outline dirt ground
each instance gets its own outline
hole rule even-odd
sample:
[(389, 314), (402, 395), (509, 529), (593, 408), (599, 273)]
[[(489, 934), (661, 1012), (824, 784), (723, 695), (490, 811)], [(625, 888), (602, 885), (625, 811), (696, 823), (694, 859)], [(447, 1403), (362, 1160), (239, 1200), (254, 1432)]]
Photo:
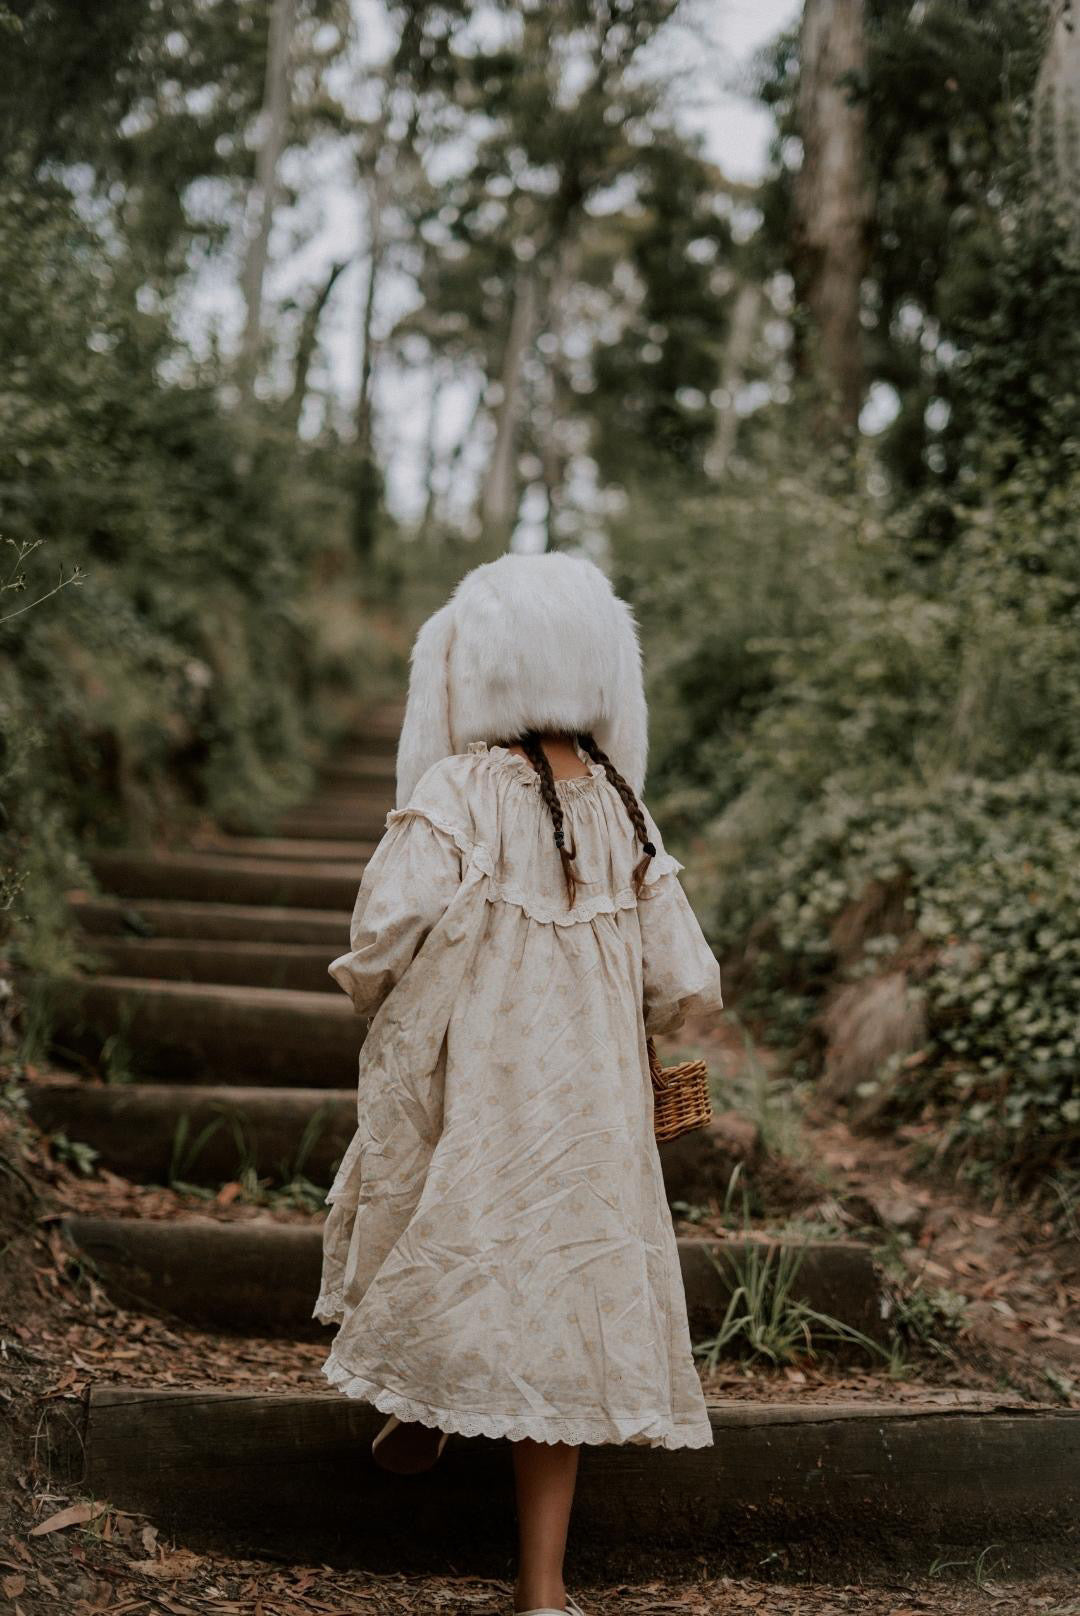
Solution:
[[(69, 1210), (169, 1218), (191, 1210), (225, 1219), (310, 1217), (301, 1209), (228, 1186), (213, 1200), (168, 1189), (136, 1187), (106, 1172), (84, 1176), (54, 1155), (18, 1109), (17, 1099), (0, 1110), (0, 1472), (8, 1482), (0, 1495), (0, 1612), (73, 1616), (376, 1616), (415, 1612), (510, 1616), (510, 1585), (477, 1579), (379, 1576), (197, 1555), (162, 1539), (150, 1520), (80, 1500), (49, 1475), (40, 1438), (48, 1412), (95, 1382), (260, 1388), (321, 1386), (322, 1343), (237, 1339), (117, 1308), (64, 1244), (58, 1224)], [(785, 1208), (786, 1226), (872, 1239), (887, 1252), (898, 1306), (912, 1315), (899, 1374), (879, 1362), (834, 1364), (808, 1359), (781, 1367), (731, 1360), (704, 1379), (709, 1395), (755, 1399), (932, 1400), (954, 1405), (993, 1391), (1024, 1401), (1080, 1406), (1080, 1245), (1061, 1221), (1006, 1203), (986, 1207), (958, 1188), (915, 1174), (912, 1161), (923, 1142), (915, 1129), (895, 1140), (854, 1134), (838, 1116), (810, 1108), (791, 1147), (797, 1209)], [(813, 1587), (749, 1578), (705, 1580), (688, 1564), (684, 1581), (574, 1589), (589, 1616), (633, 1616), (757, 1611), (772, 1616), (974, 1616), (975, 1611), (1015, 1616), (1080, 1616), (1080, 1587), (1068, 1576), (1005, 1585), (991, 1545), (984, 1557), (887, 1584)], [(733, 1036), (721, 1034), (705, 1047), (721, 1072), (739, 1060)], [(716, 1206), (693, 1211), (693, 1228), (732, 1232), (732, 1221)], [(941, 1291), (953, 1299), (950, 1325), (920, 1299)]]

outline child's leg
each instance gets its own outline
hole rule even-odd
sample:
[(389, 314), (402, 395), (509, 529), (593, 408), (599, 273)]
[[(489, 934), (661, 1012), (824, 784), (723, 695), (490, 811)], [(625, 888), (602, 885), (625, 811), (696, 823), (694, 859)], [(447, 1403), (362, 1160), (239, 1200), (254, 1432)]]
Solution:
[(577, 1472), (579, 1448), (565, 1444), (546, 1444), (528, 1439), (512, 1443), (519, 1533), (519, 1562), (515, 1593), (515, 1609), (521, 1612), (540, 1608), (565, 1609), (566, 1596), (563, 1578), (563, 1561)]

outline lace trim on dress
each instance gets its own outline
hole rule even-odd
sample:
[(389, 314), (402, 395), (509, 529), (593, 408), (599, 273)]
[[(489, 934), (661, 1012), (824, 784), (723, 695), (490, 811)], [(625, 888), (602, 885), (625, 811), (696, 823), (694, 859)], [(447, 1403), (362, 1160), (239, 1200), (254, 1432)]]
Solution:
[[(532, 920), (546, 924), (567, 925), (591, 921), (597, 915), (635, 907), (639, 899), (632, 886), (627, 886), (612, 894), (598, 894), (580, 901), (571, 908), (556, 907), (540, 898), (497, 882), (495, 878), (495, 862), (490, 852), (483, 844), (473, 841), (464, 830), (425, 807), (411, 806), (389, 811), (386, 820), (387, 827), (408, 815), (420, 817), (451, 838), (470, 864), (479, 869), (488, 879), (486, 895), (489, 901), (506, 903), (518, 908)], [(677, 874), (685, 866), (664, 850), (651, 859), (639, 898), (647, 899), (656, 895), (649, 890), (664, 876)]]
[(451, 838), (462, 853), (488, 876), (494, 876), (494, 860), (486, 847), (475, 841), (459, 826), (453, 824), (428, 808), (419, 806), (407, 806), (400, 809), (391, 810), (386, 817), (386, 828), (406, 817), (420, 817)]
[(713, 1433), (708, 1418), (685, 1424), (674, 1423), (669, 1414), (645, 1414), (640, 1416), (573, 1419), (543, 1416), (512, 1417), (493, 1414), (461, 1414), (431, 1406), (379, 1386), (353, 1373), (336, 1361), (332, 1351), (321, 1370), (329, 1383), (348, 1397), (370, 1402), (380, 1412), (397, 1415), (399, 1419), (468, 1437), (481, 1436), (512, 1441), (527, 1439), (549, 1444), (589, 1445), (634, 1443), (667, 1449), (707, 1447), (713, 1445)]
[[(345, 1312), (343, 1296), (339, 1288), (332, 1291), (322, 1289), (312, 1313), (312, 1318), (321, 1323), (328, 1324), (339, 1324), (343, 1322)], [(331, 1200), (328, 1193), (327, 1201)]]
[[(540, 777), (532, 764), (501, 745), (479, 741), (468, 744), (467, 752), (472, 753), (484, 753), (492, 763), (507, 768), (519, 778), (520, 782), (540, 791)], [(604, 767), (590, 759), (575, 742), (574, 749), (580, 760), (586, 765), (588, 772), (581, 776), (560, 778), (555, 780), (556, 791), (561, 795), (573, 795), (581, 789), (590, 789), (597, 778), (606, 778)]]
[[(567, 925), (591, 921), (599, 914), (607, 914), (636, 907), (639, 897), (631, 885), (612, 895), (604, 894), (585, 899), (569, 908), (548, 905), (512, 889), (503, 887), (492, 881), (487, 888), (486, 895), (489, 902), (502, 902), (517, 907), (530, 919), (544, 924)], [(641, 897), (652, 897), (644, 889), (654, 884), (661, 875), (674, 872), (683, 867), (665, 853), (654, 860), (654, 865), (667, 861), (667, 867), (658, 869), (651, 880), (646, 879)]]

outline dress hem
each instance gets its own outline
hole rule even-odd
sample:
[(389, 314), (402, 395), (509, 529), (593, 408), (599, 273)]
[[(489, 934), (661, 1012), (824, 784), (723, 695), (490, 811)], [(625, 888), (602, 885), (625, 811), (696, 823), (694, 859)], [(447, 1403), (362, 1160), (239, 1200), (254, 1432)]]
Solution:
[(512, 1441), (529, 1439), (546, 1444), (591, 1445), (632, 1444), (667, 1449), (708, 1447), (714, 1445), (711, 1424), (706, 1420), (684, 1425), (674, 1424), (668, 1416), (654, 1414), (596, 1419), (562, 1419), (543, 1416), (517, 1416), (490, 1414), (461, 1414), (451, 1410), (440, 1409), (382, 1387), (350, 1371), (331, 1355), (322, 1366), (322, 1373), (332, 1386), (349, 1398), (368, 1402), (381, 1412), (431, 1428), (468, 1437), (481, 1436)]

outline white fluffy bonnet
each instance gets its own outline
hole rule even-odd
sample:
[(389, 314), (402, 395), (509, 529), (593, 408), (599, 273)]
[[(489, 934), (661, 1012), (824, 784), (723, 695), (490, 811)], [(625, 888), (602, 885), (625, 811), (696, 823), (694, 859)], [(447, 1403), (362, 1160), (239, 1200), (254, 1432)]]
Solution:
[(532, 556), (509, 554), (467, 572), (449, 599), (419, 630), (412, 652), (408, 695), (397, 755), (397, 807), (405, 806), (422, 774), (438, 760), (464, 750), (471, 741), (507, 741), (530, 729), (591, 733), (639, 796), (644, 782), (647, 747), (647, 717), (638, 634), (630, 607), (616, 596), (603, 572), (590, 561), (551, 553)]

